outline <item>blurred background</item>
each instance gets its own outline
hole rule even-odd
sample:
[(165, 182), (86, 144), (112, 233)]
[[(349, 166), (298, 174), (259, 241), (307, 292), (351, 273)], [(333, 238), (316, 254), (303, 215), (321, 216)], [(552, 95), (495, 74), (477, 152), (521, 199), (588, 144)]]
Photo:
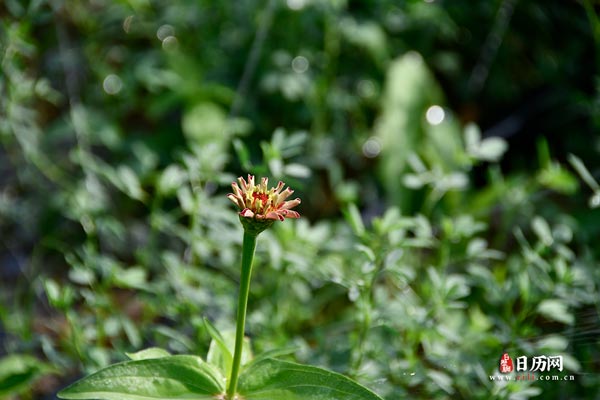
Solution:
[[(600, 207), (600, 103), (599, 80), (600, 8), (596, 1), (320, 0), (159, 1), (155, 0), (3, 0), (0, 7), (0, 399), (55, 399), (55, 392), (72, 381), (148, 346), (161, 346), (173, 353), (206, 354), (210, 338), (203, 322), (204, 316), (224, 331), (233, 329), (242, 231), (233, 206), (225, 197), (234, 178), (250, 173), (286, 181), (302, 199), (300, 220), (278, 223), (259, 238), (247, 331), (256, 352), (294, 345), (288, 359), (323, 366), (354, 377), (387, 399), (598, 399), (600, 391), (599, 255)], [(574, 375), (574, 381), (491, 382), (504, 351), (512, 356), (563, 355), (565, 374)]]

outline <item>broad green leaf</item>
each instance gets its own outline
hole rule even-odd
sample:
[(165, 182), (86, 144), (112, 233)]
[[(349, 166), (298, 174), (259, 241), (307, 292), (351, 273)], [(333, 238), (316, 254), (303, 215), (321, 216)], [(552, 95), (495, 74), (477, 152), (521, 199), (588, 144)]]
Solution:
[(342, 375), (313, 366), (309, 366), (273, 359), (266, 359), (259, 362), (252, 364), (241, 373), (238, 390), (244, 400), (381, 400), (381, 398), (360, 384)]
[(80, 380), (58, 393), (59, 397), (65, 399), (135, 400), (153, 400), (160, 399), (165, 400), (178, 399), (213, 400), (218, 394), (223, 393), (225, 380), (217, 370), (197, 356), (185, 355), (175, 355), (166, 357), (125, 362), (112, 365)]
[(161, 348), (156, 347), (152, 347), (133, 353), (125, 353), (129, 359), (136, 361), (140, 360), (161, 358), (170, 356), (169, 352)]

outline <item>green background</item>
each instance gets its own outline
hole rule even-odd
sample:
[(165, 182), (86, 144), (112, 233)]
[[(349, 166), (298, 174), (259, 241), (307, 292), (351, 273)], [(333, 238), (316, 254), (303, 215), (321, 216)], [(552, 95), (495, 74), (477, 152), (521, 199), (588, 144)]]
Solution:
[[(352, 377), (387, 399), (508, 398), (596, 399), (600, 388), (598, 236), (600, 232), (599, 91), (598, 81), (599, 9), (594, 1), (341, 0), (187, 1), (113, 0), (6, 0), (0, 4), (0, 383), (0, 399), (54, 399), (57, 391), (82, 376), (149, 346), (161, 346), (173, 353), (207, 354), (210, 337), (202, 318), (207, 317), (222, 331), (233, 330), (242, 233), (234, 207), (225, 197), (234, 178), (249, 173), (287, 182), (301, 199), (301, 219), (279, 223), (259, 237), (247, 328), (255, 353), (293, 345), (289, 360), (325, 367)], [(563, 355), (565, 373), (576, 378), (571, 382), (490, 382), (505, 351), (512, 356)]]

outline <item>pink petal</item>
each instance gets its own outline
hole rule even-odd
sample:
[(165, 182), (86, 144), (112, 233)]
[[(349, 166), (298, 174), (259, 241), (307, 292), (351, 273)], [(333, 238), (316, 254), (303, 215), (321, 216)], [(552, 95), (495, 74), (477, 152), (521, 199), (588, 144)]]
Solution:
[(298, 212), (291, 210), (284, 210), (287, 211), (287, 212), (285, 216), (287, 218), (300, 218), (300, 214)]
[(267, 192), (268, 188), (268, 178), (264, 177), (262, 179), (261, 177), (261, 182), (260, 187), (261, 191), (266, 192)]
[(243, 193), (242, 191), (237, 184), (238, 183), (233, 182), (232, 185), (233, 190), (235, 195), (240, 197), (241, 198), (243, 197)]
[(284, 182), (280, 181), (279, 180), (277, 187), (271, 190), (275, 191), (273, 192), (279, 194), (285, 185)]
[(296, 199), (284, 202), (282, 206), (281, 205), (281, 209), (285, 209), (288, 210), (295, 207), (300, 204), (301, 204), (301, 200), (298, 198), (296, 198)]
[(294, 193), (294, 191), (288, 187), (288, 188), (279, 194), (278, 198), (278, 202), (284, 201), (286, 199), (292, 194)]
[(265, 217), (266, 219), (270, 219), (283, 221), (285, 217), (278, 212), (276, 211), (270, 211), (272, 212), (268, 212)]
[(244, 209), (245, 207), (244, 203), (242, 198), (234, 194), (228, 194), (227, 197), (235, 204), (241, 209)]
[(255, 216), (254, 212), (253, 212), (248, 208), (246, 208), (238, 214), (243, 217), (251, 218)]

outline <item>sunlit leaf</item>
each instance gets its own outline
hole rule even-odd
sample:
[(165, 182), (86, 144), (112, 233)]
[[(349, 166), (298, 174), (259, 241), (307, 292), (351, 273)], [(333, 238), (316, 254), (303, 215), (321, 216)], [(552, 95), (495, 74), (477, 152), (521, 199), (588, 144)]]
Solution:
[(544, 245), (549, 246), (553, 243), (553, 238), (551, 229), (546, 220), (538, 216), (533, 219), (532, 224), (532, 228), (533, 230)]
[(153, 359), (166, 357), (171, 356), (169, 352), (161, 348), (156, 347), (152, 347), (133, 353), (126, 353), (127, 357), (135, 361), (149, 359)]
[(311, 174), (311, 170), (307, 167), (301, 164), (293, 163), (289, 164), (287, 164), (284, 168), (284, 173), (289, 176), (293, 177), (302, 178), (306, 178), (310, 176)]
[(342, 375), (312, 366), (308, 366), (274, 359), (266, 359), (250, 366), (243, 371), (240, 377), (238, 390), (245, 400), (375, 400), (381, 400), (381, 398), (371, 391), (358, 383)]
[(207, 318), (204, 318), (204, 322), (207, 330), (212, 338), (207, 356), (207, 361), (213, 365), (219, 367), (226, 376), (230, 375), (233, 357), (233, 356), (226, 342), (226, 340)]
[(164, 195), (170, 194), (174, 192), (185, 182), (187, 178), (187, 174), (180, 166), (176, 165), (171, 165), (166, 168), (159, 177), (157, 185), (157, 188), (160, 193)]
[(506, 151), (508, 148), (506, 141), (501, 138), (497, 137), (491, 137), (485, 139), (481, 141), (476, 153), (478, 158), (487, 161), (498, 161)]
[(362, 218), (358, 209), (355, 204), (350, 204), (345, 211), (344, 214), (348, 222), (357, 236), (362, 236), (365, 231), (365, 227)]
[(548, 299), (543, 301), (538, 305), (538, 309), (539, 313), (549, 319), (556, 321), (561, 322), (568, 325), (572, 325), (575, 320), (573, 314), (569, 311), (568, 306), (565, 302), (560, 300), (554, 299)]
[(600, 192), (600, 186), (589, 171), (581, 159), (573, 154), (569, 154), (568, 160), (580, 176), (586, 183), (590, 188), (596, 192)]
[(173, 356), (135, 361), (128, 361), (110, 366), (80, 380), (58, 393), (59, 397), (65, 399), (135, 400), (151, 400), (160, 399), (164, 400), (190, 398), (201, 400), (214, 400), (215, 396), (223, 392), (225, 380), (216, 369), (203, 361), (199, 357), (186, 355)]

